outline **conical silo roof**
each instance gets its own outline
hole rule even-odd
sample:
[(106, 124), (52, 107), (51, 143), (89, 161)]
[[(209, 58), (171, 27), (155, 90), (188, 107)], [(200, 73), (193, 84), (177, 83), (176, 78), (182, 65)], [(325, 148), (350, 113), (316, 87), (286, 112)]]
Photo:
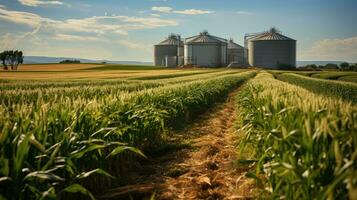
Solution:
[(186, 38), (185, 42), (186, 44), (203, 43), (227, 43), (227, 41), (225, 39), (221, 38), (211, 35), (206, 31), (203, 31), (198, 35), (188, 38)]
[(245, 49), (243, 47), (236, 43), (235, 43), (233, 39), (230, 39), (227, 45), (227, 48), (230, 49)]
[(258, 34), (251, 38), (248, 39), (251, 41), (268, 40), (295, 40), (293, 39), (283, 35), (275, 28), (271, 28), (270, 30), (262, 33)]
[(177, 35), (172, 34), (170, 35), (163, 41), (157, 44), (158, 46), (163, 45), (180, 45), (180, 41), (181, 43), (179, 36)]

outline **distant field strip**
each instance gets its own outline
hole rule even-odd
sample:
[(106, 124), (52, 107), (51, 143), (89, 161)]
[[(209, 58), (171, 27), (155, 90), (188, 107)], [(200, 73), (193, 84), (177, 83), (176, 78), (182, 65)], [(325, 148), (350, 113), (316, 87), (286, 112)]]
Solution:
[[(261, 199), (353, 199), (356, 194), (357, 185), (356, 181), (357, 167), (357, 106), (340, 99), (318, 94), (305, 89), (276, 79), (269, 73), (261, 73), (248, 82), (238, 97), (240, 114), (243, 124), (239, 132), (243, 138), (240, 145), (241, 157), (238, 163), (244, 163), (255, 167), (255, 170), (246, 175), (257, 180), (257, 184), (261, 189)], [(335, 92), (335, 89), (329, 91), (328, 87), (339, 87), (336, 82), (312, 79), (291, 74), (285, 74), (279, 78), (309, 88), (314, 84), (330, 92)], [(313, 91), (320, 91), (313, 87)]]
[(27, 85), (26, 82), (20, 84), (16, 83), (9, 85), (3, 86), (2, 90), (0, 93), (0, 102), (6, 105), (11, 105), (19, 103), (34, 103), (34, 106), (39, 105), (35, 103), (39, 100), (43, 103), (55, 101), (63, 101), (63, 99), (81, 97), (81, 98), (92, 99), (107, 95), (120, 95), (121, 93), (125, 93), (163, 86), (170, 84), (179, 84), (183, 82), (187, 83), (192, 81), (203, 80), (218, 76), (233, 74), (242, 72), (244, 71), (235, 71), (223, 71), (212, 73), (207, 73), (183, 78), (169, 79), (162, 79), (147, 81), (103, 81), (85, 82), (81, 81), (77, 82), (60, 82), (55, 84), (51, 82), (47, 84), (39, 82), (38, 85), (32, 83), (31, 88), (34, 89), (29, 89), (30, 84)]
[[(70, 91), (74, 95), (62, 96), (59, 91), (51, 93), (48, 85), (50, 97), (45, 102), (41, 95), (33, 97), (33, 101), (25, 104), (27, 96), (18, 95), (16, 100), (8, 99), (0, 105), (0, 133), (0, 160), (1, 166), (0, 177), (3, 184), (0, 189), (1, 195), (6, 198), (19, 199), (24, 195), (28, 198), (40, 197), (49, 193), (54, 196), (61, 197), (64, 193), (79, 192), (90, 196), (92, 192), (98, 192), (112, 182), (119, 181), (113, 179), (124, 176), (122, 169), (141, 153), (137, 148), (144, 150), (158, 144), (167, 129), (176, 125), (181, 125), (216, 102), (224, 99), (229, 92), (255, 75), (256, 71), (238, 73), (218, 72), (215, 77), (213, 73), (207, 73), (211, 77), (201, 80), (200, 79), (174, 84), (167, 84), (161, 87), (149, 88), (141, 88), (139, 91), (101, 94), (96, 96), (90, 92), (92, 86), (96, 90), (101, 87), (117, 87), (116, 85), (102, 86), (89, 85), (83, 92), (77, 91)], [(142, 84), (156, 84), (143, 82)], [(56, 97), (60, 96), (60, 102)]]
[(135, 80), (154, 80), (163, 79), (176, 78), (186, 76), (198, 75), (203, 74), (212, 73), (217, 72), (222, 70), (210, 70), (208, 71), (194, 71), (186, 72), (176, 73), (178, 72), (167, 74), (149, 75), (143, 76), (139, 76), (130, 78), (130, 79)]
[(338, 80), (352, 82), (357, 83), (357, 72), (347, 72), (339, 71), (341, 72), (331, 71), (314, 71), (312, 72), (291, 72), (293, 73), (311, 77), (316, 78), (327, 79), (334, 80)]
[[(78, 70), (88, 68), (94, 68), (98, 67), (99, 68), (103, 66), (102, 64), (94, 64), (96, 63), (90, 64), (61, 64), (57, 63), (59, 64), (28, 64), (20, 65), (18, 70), (20, 70), (16, 72), (29, 72), (48, 71), (65, 71)], [(6, 72), (4, 71), (0, 69), (1, 72)]]
[(280, 80), (300, 86), (317, 93), (323, 94), (327, 96), (331, 96), (355, 103), (357, 103), (357, 84), (353, 83), (336, 81), (332, 80), (326, 80), (314, 78), (306, 77), (301, 75), (289, 73), (286, 73), (282, 74), (276, 74), (275, 76)]
[(0, 80), (0, 87), (1, 91), (12, 90), (25, 90), (42, 89), (51, 88), (49, 89), (58, 88), (83, 87), (96, 86), (107, 86), (128, 83), (141, 83), (145, 82), (158, 83), (177, 83), (183, 81), (190, 81), (199, 79), (204, 78), (208, 78), (225, 74), (231, 74), (243, 72), (246, 70), (223, 70), (221, 71), (214, 71), (211, 73), (196, 73), (189, 75), (175, 78), (169, 77), (171, 78), (165, 78), (161, 79), (153, 80), (152, 79), (143, 81), (139, 80), (133, 80), (125, 78), (117, 79), (95, 80), (64, 80), (58, 81), (42, 80), (38, 81), (28, 80), (8, 80), (4, 79)]

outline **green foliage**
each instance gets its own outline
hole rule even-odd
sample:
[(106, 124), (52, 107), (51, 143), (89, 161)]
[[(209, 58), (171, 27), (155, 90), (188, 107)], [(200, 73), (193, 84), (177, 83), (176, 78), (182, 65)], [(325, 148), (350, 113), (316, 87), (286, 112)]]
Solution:
[(94, 199), (93, 195), (105, 187), (115, 183), (120, 177), (125, 175), (125, 168), (133, 160), (144, 156), (144, 152), (157, 144), (168, 129), (185, 122), (195, 115), (203, 111), (216, 102), (222, 99), (234, 88), (255, 75), (255, 72), (234, 73), (229, 72), (195, 75), (191, 80), (187, 77), (175, 80), (164, 80), (156, 82), (119, 82), (101, 81), (87, 83), (83, 82), (43, 83), (32, 84), (27, 82), (6, 82), (1, 86), (6, 92), (1, 94), (0, 117), (0, 195), (7, 199), (49, 199), (64, 198), (68, 196), (82, 194)]
[(1, 53), (0, 54), (0, 61), (2, 62), (4, 69), (4, 70), (8, 70), (8, 66), (10, 66), (12, 70), (17, 70), (18, 66), (18, 65), (23, 63), (23, 53), (22, 51), (14, 50), (16, 51), (11, 50), (9, 51), (5, 51)]
[(339, 69), (338, 65), (336, 64), (329, 63), (324, 66), (322, 67), (325, 69), (330, 69), (335, 70)]
[(58, 63), (65, 64), (77, 64), (81, 63), (80, 60), (67, 60), (69, 59), (61, 61)]
[(276, 74), (276, 77), (280, 80), (290, 83), (298, 85), (316, 93), (318, 93), (323, 94), (327, 96), (331, 96), (355, 103), (357, 103), (357, 85), (353, 83), (319, 79), (301, 76), (296, 74), (287, 73), (285, 74)]
[(343, 71), (349, 70), (350, 64), (346, 62), (344, 62), (340, 64), (340, 69)]
[[(293, 73), (316, 78), (335, 80), (339, 80), (357, 83), (357, 80), (354, 79), (354, 77), (357, 77), (357, 73), (356, 72), (352, 72), (342, 71), (344, 72), (338, 71), (319, 71), (321, 72), (315, 71), (302, 71), (298, 72), (295, 72)], [(275, 71), (272, 73), (277, 74), (279, 74)]]
[(255, 170), (246, 175), (253, 177), (265, 192), (260, 193), (262, 198), (277, 199), (346, 199), (354, 197), (357, 189), (357, 123), (357, 107), (339, 99), (315, 94), (299, 87), (276, 80), (271, 74), (262, 73), (247, 83), (239, 97), (239, 110), (244, 119), (244, 124), (241, 132), (245, 133), (240, 146), (244, 148), (254, 149), (254, 159), (249, 160), (254, 162)]

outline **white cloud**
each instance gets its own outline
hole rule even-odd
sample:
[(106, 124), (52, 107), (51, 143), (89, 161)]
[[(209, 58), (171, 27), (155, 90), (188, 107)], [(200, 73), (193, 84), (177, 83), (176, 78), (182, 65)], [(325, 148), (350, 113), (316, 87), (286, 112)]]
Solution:
[(48, 5), (63, 5), (64, 3), (60, 1), (50, 0), (51, 1), (37, 0), (17, 0), (23, 5), (30, 6), (34, 7)]
[(0, 20), (2, 19), (8, 21), (15, 22), (13, 23), (25, 24), (29, 26), (35, 27), (35, 26), (39, 25), (41, 21), (41, 17), (39, 15), (27, 12), (14, 11), (10, 11), (3, 8), (0, 8)]
[(324, 39), (314, 42), (311, 48), (307, 50), (301, 51), (299, 54), (300, 59), (305, 60), (334, 60), (356, 62), (357, 60), (357, 36), (341, 39)]
[[(47, 30), (52, 30), (57, 33), (64, 34), (68, 32), (93, 33), (99, 35), (109, 33), (114, 33), (122, 35), (127, 35), (130, 30), (152, 29), (161, 27), (172, 26), (177, 26), (178, 22), (174, 20), (166, 19), (162, 19), (158, 17), (145, 17), (123, 16), (95, 16), (87, 18), (78, 19), (56, 20), (41, 17), (39, 15), (27, 12), (10, 11), (2, 8), (0, 8), (0, 20), (4, 20), (20, 24), (24, 24), (30, 27), (36, 28), (41, 27)], [(68, 40), (71, 37), (67, 37)]]
[(151, 14), (151, 16), (156, 17), (160, 17), (160, 15), (158, 14)]
[(39, 38), (37, 34), (40, 32), (41, 26), (39, 26), (32, 31), (21, 34), (16, 35), (16, 34), (7, 33), (0, 37), (0, 51), (4, 50), (15, 49), (22, 49), (23, 46), (27, 46), (31, 47), (38, 46), (44, 46), (45, 43), (46, 45), (46, 41), (41, 38)]
[(174, 11), (174, 13), (188, 15), (195, 15), (208, 14), (215, 13), (212, 11), (205, 10), (191, 9), (187, 9), (185, 10), (180, 10)]
[(163, 13), (173, 13), (187, 15), (193, 15), (210, 14), (215, 12), (213, 11), (203, 10), (195, 9), (177, 10), (172, 9), (174, 8), (168, 7), (152, 7), (151, 10)]
[(159, 12), (168, 13), (170, 13), (173, 9), (170, 7), (152, 7), (151, 10)]
[(8, 33), (3, 35), (0, 38), (0, 51), (8, 50), (11, 49), (15, 49), (15, 47), (18, 42), (18, 38), (15, 38), (11, 35), (13, 34)]
[(237, 11), (236, 13), (240, 15), (254, 15), (254, 13), (253, 12), (245, 11)]
[[(159, 18), (159, 16), (114, 16), (96, 16), (84, 18), (61, 20), (47, 18), (34, 13), (11, 10), (0, 6), (0, 23), (7, 22), (13, 23), (25, 28), (27, 26), (28, 32), (20, 31), (16, 32), (18, 29), (9, 30), (9, 33), (0, 34), (0, 50), (13, 49), (22, 49), (26, 55), (66, 56), (86, 57), (106, 59), (110, 59), (118, 55), (117, 49), (133, 49), (137, 50), (135, 54), (129, 52), (125, 52), (124, 56), (132, 56), (134, 59), (138, 55), (137, 52), (144, 52), (147, 56), (152, 50), (152, 45), (144, 42), (133, 41), (129, 39), (129, 32), (135, 30), (152, 29), (170, 26), (178, 26), (177, 20)], [(93, 53), (92, 48), (100, 49), (99, 53)], [(107, 46), (105, 48), (94, 41), (99, 41)], [(151, 58), (145, 56), (140, 59), (146, 59)], [(81, 41), (81, 46), (76, 43)], [(117, 45), (113, 44), (113, 40)]]
[(66, 41), (74, 40), (77, 41), (96, 41), (101, 40), (97, 37), (93, 36), (72, 35), (68, 34), (55, 34), (54, 39)]

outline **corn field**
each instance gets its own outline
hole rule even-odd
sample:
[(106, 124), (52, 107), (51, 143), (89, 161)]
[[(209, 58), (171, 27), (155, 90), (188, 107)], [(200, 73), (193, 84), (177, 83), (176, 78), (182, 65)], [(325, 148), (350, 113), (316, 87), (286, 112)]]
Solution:
[(148, 77), (145, 81), (131, 80), (95, 81), (87, 82), (83, 81), (43, 82), (34, 83), (23, 81), (5, 81), (1, 82), (0, 107), (0, 199), (62, 199), (67, 197), (76, 198), (78, 193), (94, 199), (94, 194), (105, 187), (115, 184), (125, 174), (125, 170), (132, 160), (144, 157), (145, 150), (157, 145), (165, 135), (166, 131), (178, 125), (185, 123), (218, 101), (223, 100), (229, 92), (256, 74), (254, 71), (244, 72), (236, 71), (219, 71), (207, 73), (197, 73), (186, 76), (179, 75), (173, 79), (172, 75), (153, 80)]
[(95, 199), (106, 188), (110, 188), (125, 184), (125, 179), (131, 166), (147, 159), (146, 153), (164, 146), (172, 131), (190, 124), (195, 117), (205, 112), (216, 103), (225, 101), (229, 93), (238, 87), (242, 86), (237, 95), (237, 134), (240, 139), (237, 148), (239, 165), (247, 167), (246, 176), (255, 180), (257, 192), (255, 198), (270, 199), (352, 199), (357, 195), (357, 129), (356, 84), (346, 82), (313, 78), (292, 72), (282, 72), (274, 71), (270, 73), (253, 70), (220, 70), (156, 71), (122, 71), (119, 77), (113, 78), (117, 72), (108, 70), (104, 72), (111, 75), (106, 79), (102, 79), (105, 74), (85, 80), (78, 79), (38, 80), (21, 80), (5, 79), (0, 81), (0, 199)]
[(280, 80), (288, 82), (294, 84), (296, 84), (309, 90), (313, 92), (323, 94), (327, 96), (333, 96), (341, 98), (347, 101), (352, 101), (353, 104), (357, 103), (357, 84), (355, 83), (331, 80), (317, 79), (315, 78), (305, 77), (301, 75), (290, 73), (285, 73), (283, 74), (276, 74), (277, 78)]
[[(240, 146), (240, 163), (250, 164), (251, 171), (246, 175), (255, 179), (258, 186), (264, 191), (260, 194), (263, 198), (284, 199), (354, 199), (357, 195), (357, 108), (355, 104), (355, 93), (347, 93), (355, 86), (348, 84), (339, 84), (335, 82), (328, 82), (301, 77), (299, 75), (289, 74), (278, 75), (279, 79), (299, 85), (295, 86), (275, 79), (272, 74), (264, 72), (259, 74), (253, 79), (249, 81), (237, 98), (240, 111), (239, 115), (243, 125), (238, 132), (243, 134)], [(346, 86), (345, 90), (339, 90), (335, 88)], [(331, 93), (331, 95), (324, 96), (319, 94)]]

